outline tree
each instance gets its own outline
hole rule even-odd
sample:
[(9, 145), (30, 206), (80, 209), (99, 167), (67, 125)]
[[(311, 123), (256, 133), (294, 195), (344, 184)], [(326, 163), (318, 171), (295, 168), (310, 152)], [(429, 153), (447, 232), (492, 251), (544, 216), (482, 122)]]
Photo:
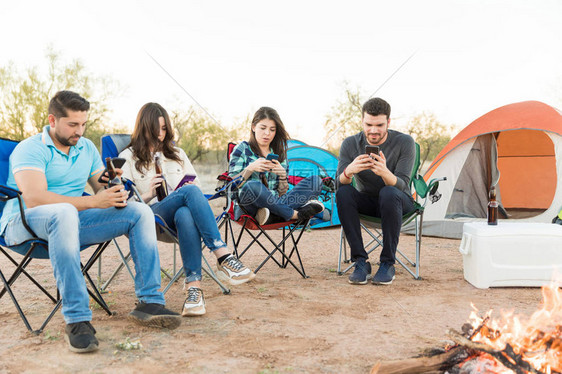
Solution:
[(334, 106), (332, 106), (330, 113), (326, 116), (325, 129), (326, 130), (325, 141), (326, 148), (337, 154), (342, 141), (347, 137), (356, 133), (362, 130), (361, 113), (365, 95), (362, 95), (360, 87), (350, 88), (349, 83), (343, 82), (344, 94), (343, 98), (338, 100)]
[(176, 131), (177, 145), (184, 150), (192, 162), (200, 160), (212, 151), (219, 151), (216, 155), (224, 155), (222, 150), (226, 149), (228, 142), (239, 137), (239, 129), (235, 128), (231, 129), (223, 126), (201, 110), (192, 106), (185, 112), (176, 110), (171, 112), (171, 120)]
[(108, 103), (113, 98), (118, 96), (122, 90), (119, 83), (115, 80), (108, 77), (96, 77), (91, 75), (81, 61), (76, 59), (63, 65), (60, 55), (49, 46), (45, 54), (47, 70), (43, 75), (37, 66), (29, 68), (23, 73), (17, 70), (12, 62), (5, 66), (0, 68), (0, 121), (2, 125), (0, 129), (0, 136), (16, 140), (22, 140), (32, 135), (42, 131), (43, 127), (48, 124), (48, 115), (47, 110), (49, 101), (54, 94), (61, 90), (71, 90), (78, 93), (91, 102), (86, 136), (90, 139), (99, 147), (99, 138), (105, 133), (116, 132), (115, 127), (109, 125), (108, 116), (110, 112)]
[(407, 131), (420, 146), (420, 156), (421, 168), (427, 160), (433, 160), (437, 155), (451, 139), (450, 135), (453, 129), (453, 126), (440, 123), (432, 112), (423, 112), (415, 116), (410, 119), (407, 126)]

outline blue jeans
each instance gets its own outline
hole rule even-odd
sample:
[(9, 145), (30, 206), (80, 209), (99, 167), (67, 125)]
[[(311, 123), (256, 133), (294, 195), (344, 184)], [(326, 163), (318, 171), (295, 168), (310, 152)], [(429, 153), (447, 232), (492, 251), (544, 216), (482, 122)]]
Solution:
[(381, 218), (381, 222), (383, 238), (383, 247), (380, 256), (380, 262), (395, 263), (397, 250), (402, 222), (402, 216), (407, 213), (413, 211), (414, 206), (412, 197), (393, 186), (384, 186), (376, 197), (360, 192), (350, 184), (340, 185), (336, 193), (336, 198), (339, 218), (347, 240), (350, 246), (351, 260), (355, 262), (359, 259), (367, 260), (368, 256), (364, 247), (361, 231), (359, 214), (363, 214)]
[[(133, 202), (128, 204), (125, 208), (90, 209), (79, 211), (71, 204), (62, 203), (43, 205), (25, 210), (26, 221), (39, 238), (48, 241), (49, 257), (54, 271), (57, 287), (61, 294), (63, 304), (62, 313), (67, 324), (91, 320), (93, 314), (89, 308), (89, 297), (80, 264), (80, 247), (104, 242), (125, 234), (129, 236), (130, 250), (136, 270), (135, 283), (136, 296), (141, 302), (165, 304), (164, 296), (160, 291), (160, 267), (154, 223), (153, 213), (147, 205)], [(9, 222), (4, 233), (4, 238), (8, 245), (14, 245), (31, 238), (30, 233), (23, 227), (20, 214)]]
[[(241, 207), (248, 212), (249, 215), (254, 216), (259, 208), (268, 208), (270, 212), (286, 220), (290, 220), (295, 210), (301, 207), (310, 200), (317, 198), (321, 192), (322, 186), (322, 179), (318, 176), (310, 176), (300, 181), (292, 190), (281, 196), (275, 196), (261, 181), (253, 180), (247, 181), (242, 187), (239, 192), (238, 202)], [(238, 208), (234, 218), (238, 219), (242, 212)]]
[(220, 235), (215, 218), (208, 201), (197, 185), (186, 185), (173, 192), (163, 200), (150, 206), (154, 213), (159, 215), (168, 225), (177, 232), (178, 240), (187, 283), (202, 280), (201, 271), (202, 253), (201, 238), (211, 252), (226, 246)]

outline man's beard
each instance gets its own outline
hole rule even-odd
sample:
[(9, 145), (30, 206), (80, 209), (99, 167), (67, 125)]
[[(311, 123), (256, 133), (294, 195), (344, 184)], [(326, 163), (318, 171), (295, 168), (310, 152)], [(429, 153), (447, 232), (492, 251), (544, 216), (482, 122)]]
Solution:
[(80, 138), (79, 135), (76, 140), (77, 141), (71, 141), (72, 138), (76, 138), (75, 136), (68, 138), (63, 138), (59, 136), (55, 133), (55, 136), (58, 142), (64, 146), (69, 146), (67, 147), (74, 146), (75, 146)]

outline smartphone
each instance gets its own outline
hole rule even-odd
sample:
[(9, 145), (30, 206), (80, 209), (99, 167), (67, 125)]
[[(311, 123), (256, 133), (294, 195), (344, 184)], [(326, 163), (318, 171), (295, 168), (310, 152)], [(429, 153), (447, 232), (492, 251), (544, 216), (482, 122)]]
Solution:
[(195, 181), (193, 180), (197, 177), (194, 175), (186, 174), (178, 184), (175, 189), (177, 190), (178, 189), (184, 185), (190, 182)]
[(380, 150), (379, 146), (366, 145), (365, 149), (365, 153), (368, 155), (370, 155), (372, 153), (379, 155)]
[(274, 160), (278, 160), (279, 156), (277, 154), (271, 153), (267, 155), (266, 159), (270, 161)]
[[(125, 158), (115, 157), (112, 159), (113, 167), (121, 169), (126, 162), (126, 160)], [(101, 183), (107, 183), (107, 179), (106, 181), (102, 180), (103, 175), (104, 176), (108, 179), (107, 166), (98, 179), (98, 182)]]

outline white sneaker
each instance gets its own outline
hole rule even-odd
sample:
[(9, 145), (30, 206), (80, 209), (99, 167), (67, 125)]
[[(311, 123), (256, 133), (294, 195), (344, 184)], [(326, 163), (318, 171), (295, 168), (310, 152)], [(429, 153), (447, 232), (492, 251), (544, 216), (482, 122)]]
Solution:
[(200, 288), (194, 287), (189, 287), (187, 294), (188, 294), (184, 304), (182, 312), (182, 316), (196, 316), (203, 315), (206, 313), (204, 297), (203, 292)]
[(222, 281), (228, 281), (232, 285), (237, 285), (242, 284), (251, 280), (255, 278), (255, 274), (242, 263), (232, 254), (224, 260), (222, 264), (217, 263), (217, 277)]
[(265, 224), (270, 216), (270, 212), (268, 208), (259, 208), (255, 216), (255, 220), (257, 221), (260, 226)]

